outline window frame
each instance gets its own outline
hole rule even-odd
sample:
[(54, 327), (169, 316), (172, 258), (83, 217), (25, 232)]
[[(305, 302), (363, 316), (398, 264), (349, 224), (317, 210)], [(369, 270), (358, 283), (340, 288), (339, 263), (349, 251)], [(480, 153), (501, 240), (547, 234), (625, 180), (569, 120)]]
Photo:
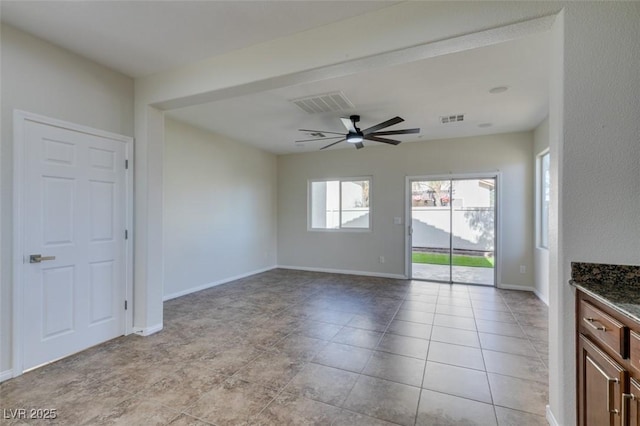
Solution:
[[(549, 158), (549, 173), (550, 171), (550, 151), (548, 147), (536, 155), (536, 246), (538, 249), (549, 250), (549, 206), (547, 202), (546, 207), (546, 213), (544, 200), (545, 190), (545, 179), (543, 167), (544, 161), (545, 158)], [(547, 219), (545, 222), (543, 219), (546, 214)], [(546, 238), (543, 236), (546, 231)], [(549, 183), (549, 191), (550, 189), (550, 181)]]
[[(372, 211), (372, 190), (373, 180), (372, 176), (355, 176), (353, 177), (321, 178), (322, 179), (308, 179), (307, 184), (307, 231), (314, 232), (372, 232), (373, 228)], [(369, 181), (369, 200), (368, 227), (364, 228), (344, 227), (342, 225), (342, 182), (364, 181)], [(339, 212), (338, 224), (338, 228), (314, 228), (312, 225), (312, 205), (313, 201), (312, 196), (312, 184), (322, 182), (335, 182), (338, 181), (339, 193), (339, 204), (338, 208)]]

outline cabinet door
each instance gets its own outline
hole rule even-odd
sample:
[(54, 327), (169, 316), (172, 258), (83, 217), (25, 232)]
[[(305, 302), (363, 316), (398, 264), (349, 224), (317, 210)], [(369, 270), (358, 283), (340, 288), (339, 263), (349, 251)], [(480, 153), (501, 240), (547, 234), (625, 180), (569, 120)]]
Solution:
[(587, 338), (583, 335), (579, 335), (578, 390), (579, 405), (578, 409), (579, 421), (580, 426), (623, 426), (621, 409), (622, 395), (628, 375), (626, 371), (612, 359), (599, 349)]
[(640, 383), (634, 379), (630, 379), (630, 390), (628, 394), (624, 394), (624, 398), (623, 403), (628, 410), (628, 414), (629, 418), (627, 425), (630, 426), (640, 426)]

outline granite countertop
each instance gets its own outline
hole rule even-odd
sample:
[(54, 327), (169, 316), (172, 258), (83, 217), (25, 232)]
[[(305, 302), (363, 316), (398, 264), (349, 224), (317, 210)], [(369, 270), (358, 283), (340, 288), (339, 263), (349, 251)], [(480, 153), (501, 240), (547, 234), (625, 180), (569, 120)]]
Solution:
[(640, 322), (640, 266), (585, 263), (571, 262), (571, 274), (572, 278), (570, 284), (604, 303), (614, 309), (634, 320)]

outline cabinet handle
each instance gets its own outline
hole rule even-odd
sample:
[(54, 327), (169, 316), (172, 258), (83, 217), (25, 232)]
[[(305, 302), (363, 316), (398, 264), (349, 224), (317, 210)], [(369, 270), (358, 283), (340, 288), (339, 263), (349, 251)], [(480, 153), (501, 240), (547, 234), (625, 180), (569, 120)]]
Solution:
[[(629, 403), (637, 398), (636, 397), (635, 395), (631, 393), (630, 394), (624, 393), (622, 395), (622, 416), (621, 414), (622, 419), (622, 423), (624, 424), (626, 417), (626, 409), (627, 401), (625, 400), (630, 399)], [(632, 424), (630, 420), (627, 424), (628, 425)]]
[(592, 328), (599, 331), (606, 331), (606, 327), (603, 325), (599, 323), (593, 318), (588, 318), (586, 317), (582, 319)]
[(611, 408), (615, 403), (613, 396), (613, 392), (611, 391), (612, 385), (619, 383), (619, 379), (617, 378), (609, 378), (607, 377), (608, 382), (607, 391), (607, 407), (609, 412), (615, 414), (619, 414), (619, 411), (615, 408)]

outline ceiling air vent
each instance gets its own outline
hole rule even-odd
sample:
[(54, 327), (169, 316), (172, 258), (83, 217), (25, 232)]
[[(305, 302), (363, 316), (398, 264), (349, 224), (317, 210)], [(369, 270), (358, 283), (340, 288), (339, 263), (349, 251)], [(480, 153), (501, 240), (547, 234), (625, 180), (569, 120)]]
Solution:
[(451, 123), (460, 122), (464, 121), (464, 114), (458, 114), (456, 115), (440, 116), (440, 121), (442, 124), (446, 124)]
[(334, 93), (321, 94), (303, 98), (289, 100), (307, 113), (311, 114), (335, 111), (340, 111), (354, 108), (354, 105), (345, 96), (342, 92), (332, 92)]

